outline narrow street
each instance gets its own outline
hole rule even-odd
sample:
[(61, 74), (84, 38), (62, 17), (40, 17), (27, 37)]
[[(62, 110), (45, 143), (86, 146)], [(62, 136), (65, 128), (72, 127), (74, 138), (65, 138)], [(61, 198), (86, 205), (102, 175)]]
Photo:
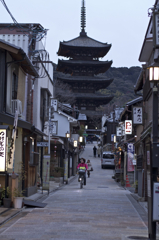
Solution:
[(130, 192), (121, 187), (112, 179), (113, 171), (112, 169), (101, 169), (100, 158), (93, 158), (93, 144), (87, 144), (83, 155), (86, 159), (90, 159), (93, 165), (94, 170), (91, 174), (91, 178), (87, 178), (87, 185), (82, 189), (79, 188), (79, 184), (76, 177), (69, 185), (64, 186), (59, 190), (51, 194), (45, 201), (48, 205), (43, 209), (23, 209), (24, 216), (12, 220), (12, 224), (6, 223), (0, 229), (0, 240), (33, 239), (40, 239), (47, 240), (51, 239), (70, 240), (99, 240), (103, 239), (108, 240), (133, 239), (128, 237), (136, 236), (141, 238), (135, 238), (138, 239), (146, 239), (147, 235), (147, 221), (144, 222), (144, 217), (146, 214), (142, 208), (132, 197)]

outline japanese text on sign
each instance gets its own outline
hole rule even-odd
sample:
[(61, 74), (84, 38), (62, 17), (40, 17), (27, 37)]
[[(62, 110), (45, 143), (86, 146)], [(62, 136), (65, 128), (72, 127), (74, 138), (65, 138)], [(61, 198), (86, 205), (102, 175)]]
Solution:
[(58, 103), (57, 99), (51, 99), (51, 105), (54, 109), (54, 111), (57, 111)]
[(4, 172), (5, 170), (5, 164), (6, 150), (6, 130), (2, 129), (0, 129), (0, 172)]
[(125, 123), (125, 134), (132, 134), (132, 121), (130, 120), (126, 120)]
[(155, 34), (153, 34), (157, 37), (155, 37), (155, 41), (156, 45), (158, 45), (159, 47), (159, 14), (156, 13), (155, 16)]
[(57, 121), (51, 121), (50, 126), (50, 134), (58, 135), (57, 134)]
[(143, 115), (142, 107), (134, 107), (133, 110), (133, 124), (142, 124), (143, 122), (143, 118), (142, 113)]

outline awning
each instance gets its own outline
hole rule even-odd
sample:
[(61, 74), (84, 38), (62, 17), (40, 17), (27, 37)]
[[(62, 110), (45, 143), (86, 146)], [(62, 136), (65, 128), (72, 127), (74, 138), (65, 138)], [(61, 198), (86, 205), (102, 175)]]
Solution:
[(21, 67), (24, 71), (26, 73), (32, 75), (32, 76), (37, 77), (39, 76), (38, 73), (28, 57), (24, 51), (19, 47), (13, 44), (11, 44), (5, 41), (0, 39), (0, 48), (4, 49), (9, 52), (12, 57)]
[[(42, 131), (38, 129), (33, 125), (30, 123), (19, 118), (18, 119), (18, 125), (17, 127), (29, 130), (40, 136), (46, 136), (46, 134), (42, 132)], [(3, 123), (10, 125), (14, 125), (14, 116), (12, 115), (1, 113), (0, 114), (0, 122)]]

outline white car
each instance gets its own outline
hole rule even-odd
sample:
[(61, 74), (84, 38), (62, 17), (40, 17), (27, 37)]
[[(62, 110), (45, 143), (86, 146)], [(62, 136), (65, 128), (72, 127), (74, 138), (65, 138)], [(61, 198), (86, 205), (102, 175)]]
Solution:
[(103, 152), (102, 154), (101, 163), (101, 168), (104, 168), (104, 166), (109, 166), (114, 168), (115, 166), (114, 158), (114, 154), (111, 152), (105, 151), (107, 152)]

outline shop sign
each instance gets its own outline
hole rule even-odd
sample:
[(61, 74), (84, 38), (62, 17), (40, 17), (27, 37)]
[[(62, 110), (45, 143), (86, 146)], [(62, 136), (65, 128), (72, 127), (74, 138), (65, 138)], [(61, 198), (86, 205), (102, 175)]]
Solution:
[(159, 13), (158, 12), (154, 12), (153, 15), (153, 36), (154, 48), (155, 48), (159, 47)]
[(135, 167), (136, 163), (136, 159), (133, 160), (133, 164)]
[(128, 143), (127, 148), (128, 157), (127, 160), (127, 171), (130, 172), (134, 171), (134, 167), (133, 163), (134, 157), (134, 145), (132, 143)]
[(126, 120), (125, 123), (125, 134), (132, 134), (132, 120)]
[(49, 187), (50, 173), (50, 155), (44, 155), (43, 158), (43, 178), (42, 189), (44, 190), (48, 190), (49, 192)]
[(58, 127), (57, 129), (58, 123), (57, 121), (51, 121), (50, 126), (50, 134), (53, 135), (57, 135), (57, 131)]
[(133, 107), (133, 124), (143, 124), (143, 111), (142, 107)]
[(116, 127), (116, 136), (118, 137), (122, 136), (122, 128), (120, 127)]
[(153, 182), (153, 221), (159, 221), (159, 203), (158, 205), (159, 201), (159, 183), (155, 182), (154, 184)]
[(150, 151), (147, 151), (147, 165), (150, 165)]
[(5, 172), (6, 168), (6, 163), (5, 165), (6, 161), (6, 129), (0, 129), (0, 172)]
[(114, 142), (114, 138), (115, 134), (111, 134), (111, 141)]
[(48, 142), (37, 142), (37, 147), (48, 147), (49, 146)]
[(54, 109), (54, 111), (57, 111), (58, 103), (57, 99), (51, 99), (51, 105)]

